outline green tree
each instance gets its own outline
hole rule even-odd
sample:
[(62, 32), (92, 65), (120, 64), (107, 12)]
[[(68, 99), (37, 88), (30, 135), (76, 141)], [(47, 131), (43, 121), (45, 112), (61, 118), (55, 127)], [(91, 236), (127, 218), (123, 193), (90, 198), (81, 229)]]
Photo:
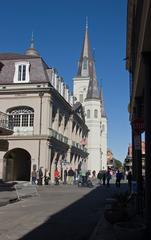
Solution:
[(122, 162), (114, 158), (113, 160), (114, 162), (114, 167), (115, 169), (119, 169), (122, 168)]

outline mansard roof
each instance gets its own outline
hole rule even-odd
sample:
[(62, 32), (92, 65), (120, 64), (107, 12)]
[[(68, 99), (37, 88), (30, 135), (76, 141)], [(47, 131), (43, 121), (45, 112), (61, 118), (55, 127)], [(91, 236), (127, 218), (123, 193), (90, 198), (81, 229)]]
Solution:
[(106, 115), (104, 103), (103, 92), (103, 90), (101, 86), (100, 93), (101, 107), (101, 116), (105, 118), (108, 117)]
[(14, 53), (9, 52), (7, 53), (0, 53), (0, 60), (7, 60), (20, 59), (35, 58), (40, 56), (31, 56), (33, 55), (28, 56), (24, 54)]
[(15, 71), (15, 63), (18, 62), (23, 62), (21, 61), (29, 62), (30, 66), (30, 83), (35, 83), (39, 82), (39, 83), (43, 82), (47, 82), (49, 81), (47, 73), (47, 71), (45, 71), (49, 68), (42, 58), (39, 56), (32, 56), (15, 53), (0, 53), (0, 61), (2, 65), (0, 72), (0, 84), (13, 84), (13, 80)]

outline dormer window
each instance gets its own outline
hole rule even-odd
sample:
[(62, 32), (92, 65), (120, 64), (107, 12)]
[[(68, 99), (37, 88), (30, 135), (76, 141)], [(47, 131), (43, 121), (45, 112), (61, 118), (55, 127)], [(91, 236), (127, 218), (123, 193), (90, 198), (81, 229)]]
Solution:
[(1, 71), (4, 65), (1, 61), (0, 64), (0, 71)]
[(26, 65), (19, 65), (18, 70), (18, 81), (25, 81), (26, 79)]
[(29, 66), (30, 66), (29, 62), (16, 62), (15, 65), (15, 70), (14, 79), (14, 83), (22, 83), (29, 82)]

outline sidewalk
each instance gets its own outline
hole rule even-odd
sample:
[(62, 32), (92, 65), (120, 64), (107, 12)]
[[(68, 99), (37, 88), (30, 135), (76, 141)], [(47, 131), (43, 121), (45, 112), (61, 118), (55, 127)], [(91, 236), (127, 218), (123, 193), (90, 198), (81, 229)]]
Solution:
[[(89, 240), (112, 240), (116, 240), (116, 238), (114, 232), (113, 225), (106, 221), (106, 220), (104, 217), (104, 210), (105, 206), (104, 206), (100, 214), (100, 219), (95, 228)], [(17, 196), (16, 192), (12, 187), (8, 188), (7, 189), (5, 185), (5, 187), (0, 185), (0, 206), (3, 206), (8, 204), (16, 200), (17, 200)], [(111, 186), (111, 188), (107, 188), (102, 186), (102, 188), (106, 189), (107, 189), (106, 197), (111, 197), (115, 190), (116, 190), (114, 186)], [(123, 186), (118, 190), (123, 191), (125, 188), (125, 186)], [(111, 191), (108, 191), (109, 190)]]
[(106, 220), (103, 215), (102, 217), (98, 223), (90, 239), (88, 240), (116, 240), (116, 238), (114, 232), (113, 225), (106, 221)]
[(16, 192), (14, 188), (14, 184), (12, 183), (8, 183), (0, 182), (0, 207), (8, 204), (13, 202), (17, 200), (17, 196)]

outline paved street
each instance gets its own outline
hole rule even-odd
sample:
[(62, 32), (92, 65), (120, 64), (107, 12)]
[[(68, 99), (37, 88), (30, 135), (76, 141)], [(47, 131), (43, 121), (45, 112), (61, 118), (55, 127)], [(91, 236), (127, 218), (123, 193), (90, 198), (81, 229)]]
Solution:
[(18, 202), (4, 206), (0, 208), (0, 240), (15, 240), (20, 239), (25, 240), (29, 239), (30, 240), (43, 240), (51, 239), (58, 240), (62, 239), (83, 240), (88, 240), (101, 216), (103, 213), (105, 198), (111, 194), (111, 192), (115, 190), (115, 186), (111, 186), (110, 188), (104, 187), (103, 186), (95, 188), (85, 188), (74, 186), (60, 185), (62, 186), (44, 186), (38, 187), (39, 196), (27, 198)]

